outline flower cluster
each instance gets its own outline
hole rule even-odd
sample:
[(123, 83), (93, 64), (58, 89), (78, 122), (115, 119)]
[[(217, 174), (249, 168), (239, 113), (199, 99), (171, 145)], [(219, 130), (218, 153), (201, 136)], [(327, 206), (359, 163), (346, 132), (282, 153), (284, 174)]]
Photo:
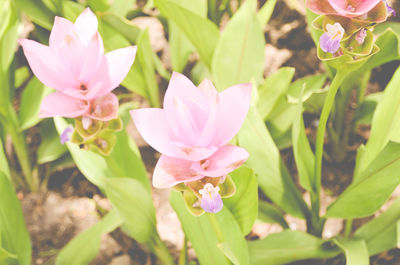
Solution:
[(111, 91), (119, 85), (125, 77), (133, 64), (136, 52), (136, 47), (129, 47), (117, 50), (104, 54), (103, 42), (97, 29), (98, 25), (97, 19), (90, 9), (86, 9), (76, 20), (75, 24), (61, 17), (55, 17), (54, 25), (51, 32), (48, 46), (26, 39), (19, 40), (32, 71), (43, 84), (57, 91), (44, 98), (40, 108), (40, 118), (60, 116), (77, 119), (74, 134), (70, 128), (63, 134), (61, 141), (65, 142), (69, 139), (68, 135), (72, 133), (74, 141), (94, 150), (106, 154), (112, 149), (113, 135), (109, 132), (120, 129), (121, 125), (117, 115), (118, 107), (118, 99)]
[(320, 16), (313, 22), (314, 26), (324, 32), (320, 38), (319, 49), (318, 55), (320, 59), (329, 61), (346, 54), (351, 61), (370, 56), (380, 50), (374, 44), (373, 37), (371, 30), (374, 25), (385, 21), (389, 15), (395, 15), (395, 11), (391, 8), (387, 2), (382, 0), (307, 0), (305, 5)]
[(212, 83), (206, 79), (197, 87), (182, 74), (174, 73), (171, 79), (165, 95), (163, 109), (149, 108), (134, 110), (131, 113), (134, 123), (144, 139), (154, 148), (162, 154), (156, 165), (153, 177), (153, 186), (160, 188), (166, 188), (173, 187), (184, 192), (185, 202), (191, 212), (197, 215), (201, 214), (205, 211), (215, 213), (222, 209), (222, 197), (232, 196), (235, 190), (234, 185), (228, 174), (243, 164), (248, 156), (247, 151), (242, 148), (229, 144), (229, 142), (239, 130), (247, 114), (250, 104), (251, 84), (240, 84), (229, 88), (219, 94)]

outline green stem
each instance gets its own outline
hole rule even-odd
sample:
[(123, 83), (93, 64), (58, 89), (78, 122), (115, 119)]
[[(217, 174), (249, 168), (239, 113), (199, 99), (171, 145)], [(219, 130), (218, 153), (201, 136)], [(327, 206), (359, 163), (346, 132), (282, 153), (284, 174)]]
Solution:
[(210, 213), (206, 213), (208, 218), (215, 233), (217, 237), (219, 243), (221, 243), (225, 242), (224, 236), (221, 229), (218, 221), (215, 215), (216, 214)]
[(168, 249), (164, 243), (160, 238), (158, 234), (156, 234), (156, 235), (148, 246), (151, 250), (158, 258), (161, 262), (161, 264), (168, 265), (175, 265), (174, 259), (173, 258), (168, 250)]
[(312, 221), (315, 231), (322, 231), (321, 227), (324, 223), (320, 221), (319, 213), (320, 209), (320, 198), (321, 176), (322, 162), (324, 139), (327, 122), (334, 102), (336, 94), (340, 86), (346, 75), (346, 73), (338, 71), (335, 76), (328, 91), (322, 111), (319, 122), (317, 132), (315, 148), (315, 169), (314, 173), (315, 189), (315, 195), (312, 199)]
[(186, 265), (188, 263), (187, 252), (187, 240), (186, 236), (184, 236), (184, 240), (183, 244), (179, 257), (178, 265)]
[(39, 184), (39, 180), (33, 176), (32, 171), (29, 153), (25, 140), (24, 135), (19, 129), (16, 122), (15, 112), (13, 113), (13, 109), (8, 112), (9, 115), (6, 122), (6, 128), (12, 140), (13, 145), (20, 165), (27, 184), (30, 190), (34, 192), (38, 190)]
[(350, 235), (352, 230), (353, 219), (348, 219), (346, 220), (345, 229), (345, 235), (344, 233), (345, 238), (349, 238)]

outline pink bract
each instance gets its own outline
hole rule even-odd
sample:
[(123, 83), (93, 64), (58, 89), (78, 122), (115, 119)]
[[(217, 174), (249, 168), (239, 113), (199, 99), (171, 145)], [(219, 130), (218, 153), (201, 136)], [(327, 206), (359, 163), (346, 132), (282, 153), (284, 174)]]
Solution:
[(164, 100), (164, 109), (146, 108), (131, 111), (132, 118), (138, 130), (144, 139), (155, 149), (163, 154), (158, 163), (154, 175), (154, 186), (159, 187), (169, 187), (181, 182), (192, 181), (206, 176), (217, 177), (227, 174), (242, 164), (247, 159), (247, 152), (241, 148), (227, 145), (239, 130), (247, 114), (250, 105), (251, 87), (250, 83), (235, 85), (218, 94), (212, 83), (206, 79), (197, 87), (187, 78), (183, 74), (173, 73)]
[(306, 3), (307, 7), (311, 9), (315, 13), (323, 15), (339, 15), (351, 18), (356, 17), (362, 16), (366, 14), (374, 8), (375, 6), (381, 2), (381, 0), (307, 0)]
[(197, 87), (187, 78), (183, 75), (178, 73), (173, 73), (164, 100), (164, 109), (156, 109), (148, 108), (130, 111), (137, 128), (145, 140), (155, 149), (161, 153), (168, 156), (193, 161), (198, 161), (208, 157), (214, 153), (219, 147), (227, 144), (239, 130), (245, 118), (249, 108), (251, 92), (251, 84), (240, 84), (229, 88), (220, 93), (218, 93), (210, 81), (206, 79)]
[(153, 186), (159, 188), (168, 188), (183, 182), (189, 182), (199, 180), (206, 176), (209, 177), (219, 177), (228, 175), (231, 172), (242, 165), (248, 159), (248, 154), (246, 150), (240, 147), (229, 145), (227, 145), (220, 148), (211, 156), (209, 158), (202, 161), (191, 161), (174, 158), (162, 155), (158, 161), (153, 174)]
[[(89, 111), (86, 106), (91, 105), (91, 101), (95, 100), (106, 95), (120, 84), (127, 74), (134, 61), (136, 50), (134, 46), (115, 50), (104, 55), (104, 49), (101, 37), (97, 30), (98, 23), (96, 17), (90, 9), (85, 9), (74, 23), (60, 17), (55, 18), (54, 25), (50, 35), (49, 47), (34, 41), (26, 39), (19, 40), (31, 68), (33, 72), (41, 82), (57, 91), (44, 100), (41, 107), (42, 116), (56, 116), (75, 117), (84, 115)], [(99, 119), (108, 118), (104, 116)]]

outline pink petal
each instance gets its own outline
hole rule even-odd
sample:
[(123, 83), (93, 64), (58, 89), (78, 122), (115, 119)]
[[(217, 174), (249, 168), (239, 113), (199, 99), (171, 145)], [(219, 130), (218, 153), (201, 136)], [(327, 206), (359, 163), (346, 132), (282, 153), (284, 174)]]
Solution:
[[(110, 52), (106, 54), (106, 60), (105, 62), (106, 66), (103, 70), (107, 71), (106, 73), (99, 71), (97, 76), (97, 80), (103, 80), (106, 85), (106, 80), (108, 84), (103, 92), (109, 92), (115, 88), (121, 83), (128, 73), (135, 59), (137, 48), (137, 46), (130, 46), (130, 47), (118, 49)], [(105, 74), (105, 77), (100, 75)]]
[(130, 112), (134, 122), (139, 132), (147, 143), (159, 152), (167, 156), (193, 161), (198, 161), (206, 158), (213, 154), (218, 149), (214, 147), (203, 147), (189, 146), (176, 140), (171, 136), (171, 132), (165, 116), (165, 112), (161, 109), (151, 108), (145, 108), (143, 109), (133, 110)]
[(41, 104), (40, 112), (39, 117), (43, 118), (50, 117), (61, 116), (69, 118), (74, 118), (86, 114), (89, 110), (89, 104), (86, 102), (69, 96), (59, 92), (54, 93), (50, 94), (44, 98)]
[(354, 17), (363, 15), (367, 13), (378, 4), (382, 0), (328, 0), (331, 6), (340, 14), (344, 16), (350, 17)]
[(63, 70), (68, 71), (66, 72), (71, 73), (74, 80), (78, 80), (81, 71), (85, 56), (86, 52), (86, 48), (77, 35), (73, 31), (69, 34), (65, 35), (63, 40), (56, 46), (52, 46), (51, 50), (56, 57), (57, 62), (62, 66), (63, 66)]
[(88, 84), (92, 79), (94, 75), (98, 70), (100, 65), (103, 61), (104, 55), (103, 57), (104, 51), (103, 43), (99, 33), (93, 35), (86, 48), (85, 55), (82, 67), (80, 72), (79, 79), (82, 82)]
[(53, 88), (57, 90), (62, 90), (72, 87), (76, 84), (73, 79), (69, 78), (68, 74), (63, 73), (59, 68), (59, 65), (50, 48), (39, 43), (31, 40), (25, 39), (20, 39), (19, 42), (23, 48), (26, 57), (33, 72), (39, 80), (47, 86)]
[(213, 142), (215, 146), (221, 146), (226, 144), (236, 135), (243, 123), (245, 119), (250, 106), (251, 95), (251, 91), (252, 87), (250, 83), (246, 83), (233, 86), (225, 90), (219, 95), (220, 105), (217, 124), (218, 128), (215, 136)]
[(337, 14), (337, 12), (333, 9), (328, 0), (306, 0), (306, 5), (309, 9), (315, 13), (322, 15), (328, 15)]
[(208, 101), (213, 101), (218, 94), (218, 93), (215, 87), (212, 82), (208, 79), (206, 78), (199, 84), (198, 89), (210, 100)]
[(174, 133), (178, 138), (181, 137), (181, 142), (192, 145), (198, 140), (199, 134), (207, 122), (209, 111), (209, 103), (207, 98), (201, 89), (197, 88), (188, 78), (181, 74), (174, 72), (169, 83), (164, 99), (164, 108), (169, 126)]
[(51, 48), (56, 46), (60, 44), (64, 39), (66, 35), (72, 33), (74, 29), (74, 24), (68, 20), (64, 18), (56, 16), (55, 18), (53, 27), (50, 34), (49, 45)]
[(97, 33), (98, 23), (97, 19), (95, 15), (90, 9), (91, 8), (86, 8), (79, 16), (76, 20), (74, 24), (75, 26), (75, 30), (79, 37), (79, 38), (84, 45), (86, 45), (95, 34)]
[(192, 163), (191, 161), (182, 160), (173, 158), (163, 155), (162, 155), (158, 161), (153, 174), (153, 186), (157, 188), (168, 188), (176, 185), (183, 182), (190, 181), (194, 181), (202, 178), (205, 176), (199, 175), (190, 168)]
[(91, 107), (91, 111), (87, 116), (94, 119), (98, 120), (107, 121), (112, 119), (117, 118), (119, 102), (117, 96), (112, 93), (108, 93), (108, 94), (98, 98), (92, 103)]
[(235, 146), (231, 145), (227, 145), (218, 149), (211, 157), (207, 159), (193, 164), (192, 169), (201, 175), (212, 177), (219, 177), (224, 176), (228, 174), (234, 170), (242, 165), (248, 158), (248, 154), (246, 150), (240, 147)]
[(169, 131), (164, 112), (162, 109), (150, 108), (144, 108), (142, 109), (132, 110), (130, 113), (136, 127), (143, 138), (147, 143), (159, 152), (165, 155), (170, 156), (175, 156), (175, 148), (171, 147), (170, 142), (169, 135)]

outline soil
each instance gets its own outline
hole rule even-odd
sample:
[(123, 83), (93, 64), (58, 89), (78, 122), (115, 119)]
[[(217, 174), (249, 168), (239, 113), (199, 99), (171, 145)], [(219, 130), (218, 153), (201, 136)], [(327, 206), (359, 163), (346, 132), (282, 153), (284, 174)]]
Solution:
[[(49, 180), (46, 193), (17, 193), (21, 201), (26, 221), (33, 245), (33, 265), (53, 264), (57, 253), (76, 235), (95, 224), (101, 217), (104, 210), (110, 208), (109, 202), (96, 186), (87, 181), (76, 168), (62, 168), (54, 173)], [(316, 55), (316, 49), (312, 40), (305, 32), (307, 31), (304, 15), (304, 7), (295, 0), (278, 1), (270, 23), (265, 27), (266, 49), (265, 77), (274, 72), (280, 67), (285, 66), (296, 67), (295, 79), (314, 74), (323, 72), (323, 67)], [(91, 265), (132, 265), (157, 264), (155, 257), (119, 229), (102, 238), (101, 251)], [(168, 203), (168, 191), (154, 189), (153, 196), (157, 214), (158, 229), (161, 237), (177, 257), (183, 241), (183, 233), (176, 215)], [(324, 161), (323, 178), (322, 208), (324, 208), (351, 183), (352, 173), (354, 166), (355, 151), (352, 151), (345, 163), (337, 164)], [(150, 19), (136, 20), (137, 24), (151, 25), (150, 35), (152, 44), (166, 66), (170, 66), (166, 38), (161, 24)], [(399, 63), (395, 62), (380, 67), (373, 72), (368, 92), (383, 90)], [(143, 141), (131, 125), (129, 130), (139, 147), (150, 178), (159, 155)], [(371, 258), (371, 265), (391, 265), (400, 264), (400, 250), (394, 249)], [(275, 225), (255, 225), (252, 232), (255, 237), (264, 237), (270, 233), (279, 232), (281, 228)], [(341, 231), (343, 226), (342, 221), (328, 221), (323, 237), (329, 237)], [(282, 150), (282, 156), (293, 176), (297, 175), (291, 150)], [(39, 143), (38, 128), (34, 128), (29, 131), (28, 140), (34, 154)], [(351, 143), (353, 149), (367, 139), (369, 128), (363, 128)], [(304, 222), (288, 216), (288, 221), (291, 228), (305, 231)], [(328, 263), (338, 265), (345, 264), (344, 256), (339, 256)], [(311, 135), (316, 132), (312, 124), (317, 117), (310, 116), (308, 126)], [(355, 220), (353, 229), (355, 229), (373, 217)], [(310, 260), (292, 263), (294, 265), (311, 265), (320, 263)], [(165, 88), (167, 83), (160, 79), (160, 87)], [(195, 261), (193, 251), (190, 250), (191, 260)], [(400, 192), (396, 191), (394, 196), (399, 196)], [(306, 200), (308, 195), (303, 190)], [(137, 2), (143, 5), (143, 0)]]

